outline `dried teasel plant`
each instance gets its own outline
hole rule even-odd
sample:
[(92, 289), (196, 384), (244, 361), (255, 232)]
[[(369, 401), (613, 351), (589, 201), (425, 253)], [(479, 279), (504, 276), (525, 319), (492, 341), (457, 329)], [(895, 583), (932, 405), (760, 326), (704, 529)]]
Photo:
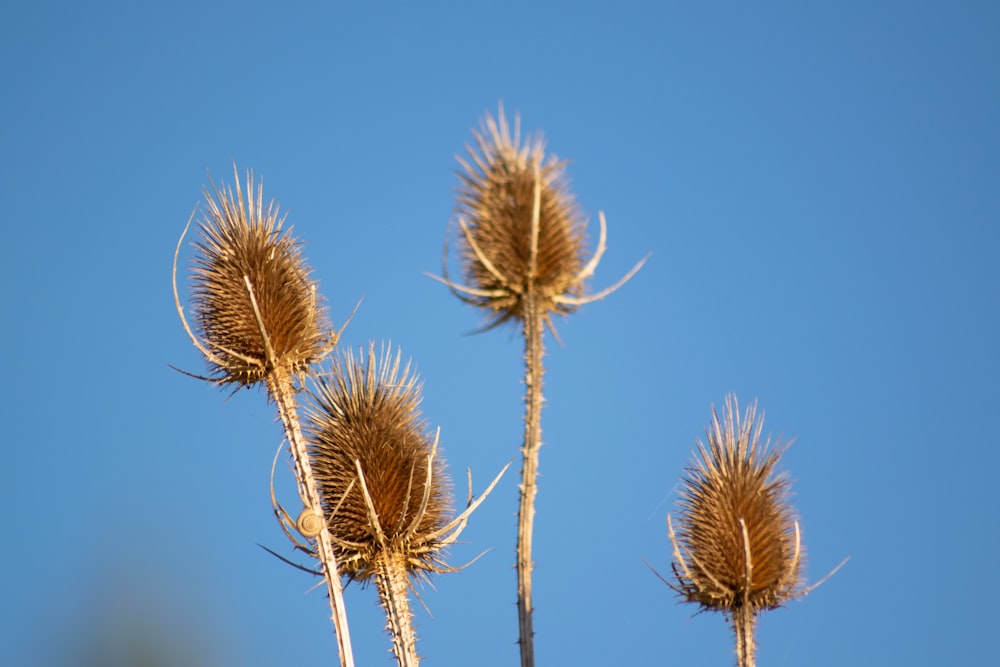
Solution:
[[(264, 385), (269, 398), (274, 401), (291, 447), (300, 497), (308, 512), (321, 513), (321, 499), (299, 423), (296, 395), (307, 369), (328, 354), (335, 345), (340, 333), (332, 331), (315, 282), (302, 256), (300, 243), (292, 236), (274, 202), (264, 204), (262, 184), (254, 184), (252, 172), (247, 173), (245, 197), (234, 165), (235, 186), (205, 189), (205, 208), (199, 221), (191, 281), (192, 330), (181, 305), (177, 282), (177, 261), (183, 241), (196, 214), (192, 214), (178, 242), (173, 261), (173, 286), (176, 309), (187, 334), (209, 363), (210, 376), (199, 377), (219, 386), (240, 388)], [(330, 597), (341, 665), (353, 667), (353, 657), (333, 543), (325, 530), (317, 535)]]
[(673, 546), (675, 582), (666, 582), (687, 601), (698, 604), (704, 611), (722, 612), (734, 629), (738, 666), (751, 667), (755, 664), (754, 630), (758, 615), (808, 593), (839, 569), (842, 563), (819, 582), (807, 587), (804, 583), (805, 552), (795, 511), (790, 501), (790, 480), (776, 469), (784, 448), (772, 447), (769, 439), (761, 444), (763, 417), (758, 418), (755, 403), (748, 407), (741, 421), (735, 396), (727, 396), (722, 419), (713, 407), (712, 425), (706, 433), (708, 444), (698, 443), (697, 457), (682, 479), (676, 533), (671, 518), (667, 516), (669, 536)]
[[(413, 579), (456, 570), (446, 564), (443, 551), (459, 537), (473, 511), (484, 501), (507, 469), (506, 465), (481, 495), (473, 499), (470, 473), (467, 507), (452, 518), (452, 494), (438, 449), (438, 434), (430, 432), (420, 410), (420, 386), (408, 363), (401, 368), (401, 355), (387, 347), (377, 356), (372, 342), (364, 359), (349, 352), (334, 360), (329, 374), (318, 377), (312, 390), (305, 431), (309, 444), (309, 456), (321, 491), (324, 522), (332, 539), (342, 574), (360, 583), (375, 580), (398, 665), (410, 667), (419, 663), (408, 595)], [(276, 513), (286, 532), (301, 550), (312, 551), (312, 544), (303, 544), (292, 535), (292, 517), (276, 504)]]
[(599, 213), (600, 235), (594, 254), (586, 259), (585, 222), (569, 190), (564, 162), (554, 157), (545, 158), (545, 145), (541, 133), (521, 140), (519, 119), (516, 115), (513, 134), (501, 106), (496, 121), (487, 113), (478, 132), (474, 131), (476, 147), (467, 146), (468, 159), (458, 157), (461, 167), (458, 200), (459, 253), (466, 285), (449, 280), (447, 239), (445, 245), (442, 277), (430, 276), (446, 284), (460, 300), (488, 312), (483, 331), (511, 321), (520, 323), (525, 341), (526, 408), (517, 551), (519, 641), (522, 667), (533, 666), (532, 536), (541, 430), (543, 359), (543, 329), (546, 325), (556, 335), (552, 315), (573, 313), (578, 307), (606, 297), (627, 282), (645, 263), (645, 257), (614, 285), (592, 295), (586, 292), (586, 282), (594, 273), (606, 248), (606, 221), (603, 213)]

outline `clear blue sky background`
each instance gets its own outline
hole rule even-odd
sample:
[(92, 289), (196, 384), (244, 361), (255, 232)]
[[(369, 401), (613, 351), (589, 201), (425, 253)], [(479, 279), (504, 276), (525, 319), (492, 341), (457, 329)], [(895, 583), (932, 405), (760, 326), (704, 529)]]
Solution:
[[(998, 613), (997, 397), (1000, 277), (1000, 6), (987, 2), (708, 3), (398, 3), (21, 3), (0, 8), (0, 181), (4, 234), (2, 344), (4, 350), (0, 665), (124, 666), (129, 644), (165, 645), (173, 664), (246, 667), (337, 662), (324, 592), (255, 545), (288, 551), (270, 512), (266, 474), (282, 435), (262, 394), (248, 391), (231, 397), (167, 368), (205, 369), (177, 320), (169, 286), (174, 245), (207, 178), (232, 182), (232, 163), (255, 170), (294, 226), (338, 323), (365, 297), (344, 343), (390, 340), (413, 358), (425, 382), (424, 414), (442, 429), (443, 450), (458, 487), (470, 466), (480, 487), (518, 450), (522, 417), (521, 344), (513, 329), (467, 336), (482, 319), (422, 273), (439, 271), (442, 242), (454, 208), (455, 160), (483, 114), (503, 102), (565, 158), (582, 209), (609, 218), (609, 247), (593, 286), (607, 286), (649, 251), (649, 265), (619, 293), (559, 323), (563, 347), (550, 340), (535, 554), (538, 665), (728, 665), (733, 643), (723, 620), (682, 604), (642, 563), (670, 572), (665, 516), (676, 501), (675, 485), (716, 405), (731, 391), (766, 411), (766, 431), (795, 442), (783, 460), (794, 481), (813, 581), (849, 555), (850, 564), (808, 598), (765, 616), (759, 629), (760, 665), (982, 665), (994, 661)], [(514, 553), (517, 471), (477, 513), (451, 557), (457, 565), (490, 548), (480, 561), (421, 590), (420, 649), (430, 665), (514, 665), (517, 661)], [(359, 665), (392, 665), (373, 589), (349, 588), (347, 599)], [(293, 499), (287, 469), (281, 469), (283, 498)]]

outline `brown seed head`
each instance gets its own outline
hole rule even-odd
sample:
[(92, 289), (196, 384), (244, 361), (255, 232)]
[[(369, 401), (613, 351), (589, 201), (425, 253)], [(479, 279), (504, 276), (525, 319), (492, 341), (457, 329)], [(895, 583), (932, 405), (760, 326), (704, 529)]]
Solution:
[(735, 397), (727, 397), (723, 419), (713, 410), (713, 424), (707, 433), (708, 446), (698, 442), (698, 457), (683, 479), (680, 494), (674, 568), (679, 584), (676, 588), (688, 601), (698, 603), (706, 609), (728, 613), (740, 607), (749, 607), (754, 613), (779, 606), (803, 592), (800, 585), (804, 557), (794, 510), (789, 501), (790, 485), (786, 477), (774, 472), (782, 451), (769, 448), (769, 440), (761, 446), (760, 437), (763, 419), (756, 420), (756, 405), (749, 406), (741, 423)]
[(292, 237), (290, 229), (282, 229), (285, 217), (278, 218), (278, 206), (272, 201), (263, 206), (262, 185), (254, 186), (252, 171), (247, 173), (245, 202), (237, 174), (234, 191), (229, 187), (205, 189), (206, 209), (198, 225), (200, 237), (194, 244), (197, 254), (193, 261), (192, 297), (195, 327), (203, 343), (216, 383), (248, 386), (258, 383), (276, 369), (294, 373), (302, 371), (325, 353), (329, 332), (326, 316), (308, 267), (301, 256), (299, 242)]
[[(461, 166), (457, 213), (468, 231), (460, 239), (460, 252), (467, 284), (484, 294), (470, 296), (469, 301), (492, 312), (491, 326), (523, 317), (523, 297), (531, 290), (540, 296), (543, 312), (572, 313), (576, 305), (555, 301), (555, 297), (579, 297), (584, 293), (581, 271), (584, 266), (584, 227), (581, 214), (570, 192), (564, 172), (566, 163), (551, 157), (545, 160), (543, 139), (540, 133), (521, 142), (518, 121), (512, 136), (501, 106), (496, 121), (487, 113), (478, 132), (473, 132), (478, 149), (467, 147), (470, 160), (459, 158)], [(533, 231), (536, 202), (536, 184), (538, 188), (537, 232)]]
[(362, 582), (372, 577), (380, 559), (402, 554), (411, 573), (443, 567), (441, 550), (446, 544), (436, 535), (445, 524), (453, 501), (441, 458), (435, 453), (436, 441), (421, 416), (419, 386), (408, 365), (401, 370), (399, 351), (393, 358), (387, 349), (376, 359), (374, 342), (369, 348), (366, 363), (349, 352), (335, 361), (329, 379), (321, 378), (312, 394), (312, 404), (305, 427), (313, 468), (319, 484), (325, 514), (342, 573)]

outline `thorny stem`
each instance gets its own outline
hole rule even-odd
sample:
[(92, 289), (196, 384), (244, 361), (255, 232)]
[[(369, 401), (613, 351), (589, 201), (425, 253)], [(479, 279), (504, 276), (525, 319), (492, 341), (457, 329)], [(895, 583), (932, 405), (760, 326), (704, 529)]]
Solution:
[(532, 544), (535, 498), (537, 491), (538, 454), (541, 443), (541, 427), (543, 359), (543, 316), (535, 283), (537, 271), (537, 247), (540, 219), (541, 178), (538, 164), (535, 164), (535, 181), (532, 217), (530, 258), (526, 289), (522, 299), (525, 346), (525, 424), (518, 529), (517, 567), (518, 587), (519, 643), (522, 667), (534, 667), (532, 583)]
[[(295, 467), (299, 494), (306, 508), (320, 516), (324, 515), (316, 481), (308, 455), (298, 416), (295, 394), (291, 378), (287, 373), (275, 371), (268, 376), (268, 391), (274, 399), (288, 439)], [(327, 584), (338, 647), (341, 667), (355, 667), (341, 582), (331, 537), (325, 521), (322, 529), (317, 537), (319, 557)]]
[(379, 597), (387, 617), (387, 627), (392, 639), (394, 654), (400, 667), (417, 667), (419, 660), (416, 651), (416, 640), (408, 596), (409, 585), (405, 557), (398, 554), (386, 554), (386, 558), (380, 558), (376, 569), (376, 580)]
[(738, 667), (755, 667), (755, 651), (754, 628), (756, 620), (754, 609), (749, 605), (743, 604), (732, 610), (732, 624), (735, 632)]
[[(317, 483), (310, 461), (298, 416), (294, 386), (290, 370), (279, 365), (256, 298), (254, 287), (246, 274), (244, 280), (266, 352), (267, 384), (269, 394), (275, 402), (289, 442), (295, 466), (297, 482), (300, 498), (307, 509), (325, 518)], [(325, 520), (317, 538), (318, 546), (317, 554), (323, 565), (324, 576), (327, 583), (331, 605), (341, 667), (355, 667), (341, 583), (332, 540)]]
[(534, 667), (532, 605), (532, 541), (535, 498), (537, 491), (537, 478), (539, 451), (541, 444), (541, 427), (543, 359), (543, 322), (534, 293), (528, 293), (523, 302), (524, 310), (526, 411), (523, 454), (522, 480), (520, 488), (517, 565), (518, 583), (519, 641), (522, 667)]

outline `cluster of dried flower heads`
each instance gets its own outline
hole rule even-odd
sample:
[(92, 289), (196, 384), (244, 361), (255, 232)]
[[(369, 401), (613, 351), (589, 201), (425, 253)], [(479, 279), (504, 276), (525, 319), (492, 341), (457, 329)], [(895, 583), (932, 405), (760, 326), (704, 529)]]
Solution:
[[(208, 361), (209, 375), (201, 378), (223, 387), (263, 386), (276, 407), (288, 441), (302, 509), (294, 517), (275, 498), (272, 467), (271, 500), (279, 525), (294, 547), (319, 561), (319, 571), (280, 559), (324, 577), (330, 599), (341, 665), (354, 666), (342, 589), (343, 581), (375, 582), (398, 665), (412, 667), (419, 663), (408, 595), (415, 580), (458, 569), (448, 565), (444, 554), (508, 467), (474, 500), (470, 473), (467, 507), (455, 515), (452, 490), (439, 449), (439, 430), (431, 430), (421, 412), (419, 379), (392, 346), (334, 353), (342, 332), (333, 330), (322, 298), (296, 240), (273, 202), (264, 204), (262, 186), (248, 172), (245, 197), (237, 172), (233, 187), (207, 188), (190, 275), (192, 326), (185, 315), (177, 285), (177, 260), (194, 213), (175, 250), (173, 276), (176, 308), (187, 334)], [(631, 279), (647, 260), (643, 259), (613, 285), (595, 294), (586, 290), (606, 248), (607, 223), (602, 212), (596, 249), (586, 258), (586, 222), (571, 193), (562, 160), (546, 155), (541, 134), (521, 138), (519, 118), (511, 129), (501, 107), (496, 119), (487, 114), (460, 164), (457, 215), (458, 256), (465, 285), (449, 279), (447, 239), (441, 281), (464, 302), (486, 312), (484, 331), (509, 322), (519, 325), (524, 338), (525, 410), (517, 541), (518, 641), (522, 667), (534, 667), (532, 541), (541, 436), (544, 329), (557, 336), (552, 315), (567, 315), (612, 293)], [(723, 614), (734, 629), (739, 666), (754, 666), (754, 627), (759, 614), (811, 591), (804, 583), (805, 553), (787, 478), (776, 470), (783, 449), (759, 442), (763, 423), (752, 404), (740, 419), (736, 397), (727, 397), (722, 417), (713, 409), (712, 425), (682, 481), (676, 521), (667, 516), (669, 538), (673, 546), (673, 580), (667, 582), (686, 601)], [(300, 418), (299, 395), (306, 395), (304, 418)]]
[[(248, 173), (245, 198), (237, 175), (235, 187), (206, 191), (206, 208), (199, 222), (191, 280), (192, 329), (181, 305), (177, 285), (177, 261), (186, 228), (174, 257), (174, 292), (177, 311), (190, 338), (207, 359), (211, 374), (204, 379), (221, 386), (248, 387), (263, 384), (276, 406), (288, 440), (303, 510), (294, 518), (271, 496), (280, 526), (296, 548), (318, 559), (329, 593), (341, 665), (354, 665), (341, 579), (364, 581), (375, 578), (399, 665), (417, 665), (418, 658), (408, 598), (413, 577), (453, 570), (445, 564), (443, 550), (459, 536), (472, 513), (493, 489), (506, 467), (478, 499), (471, 500), (463, 512), (452, 518), (452, 494), (438, 449), (438, 435), (431, 436), (419, 410), (420, 388), (408, 365), (400, 371), (401, 354), (376, 356), (372, 342), (365, 362), (348, 353), (334, 359), (325, 371), (320, 366), (336, 346), (341, 332), (331, 331), (318, 289), (301, 255), (300, 244), (284, 226), (274, 202), (264, 205), (262, 187)], [(305, 389), (311, 398), (304, 428), (300, 420), (298, 396)]]

